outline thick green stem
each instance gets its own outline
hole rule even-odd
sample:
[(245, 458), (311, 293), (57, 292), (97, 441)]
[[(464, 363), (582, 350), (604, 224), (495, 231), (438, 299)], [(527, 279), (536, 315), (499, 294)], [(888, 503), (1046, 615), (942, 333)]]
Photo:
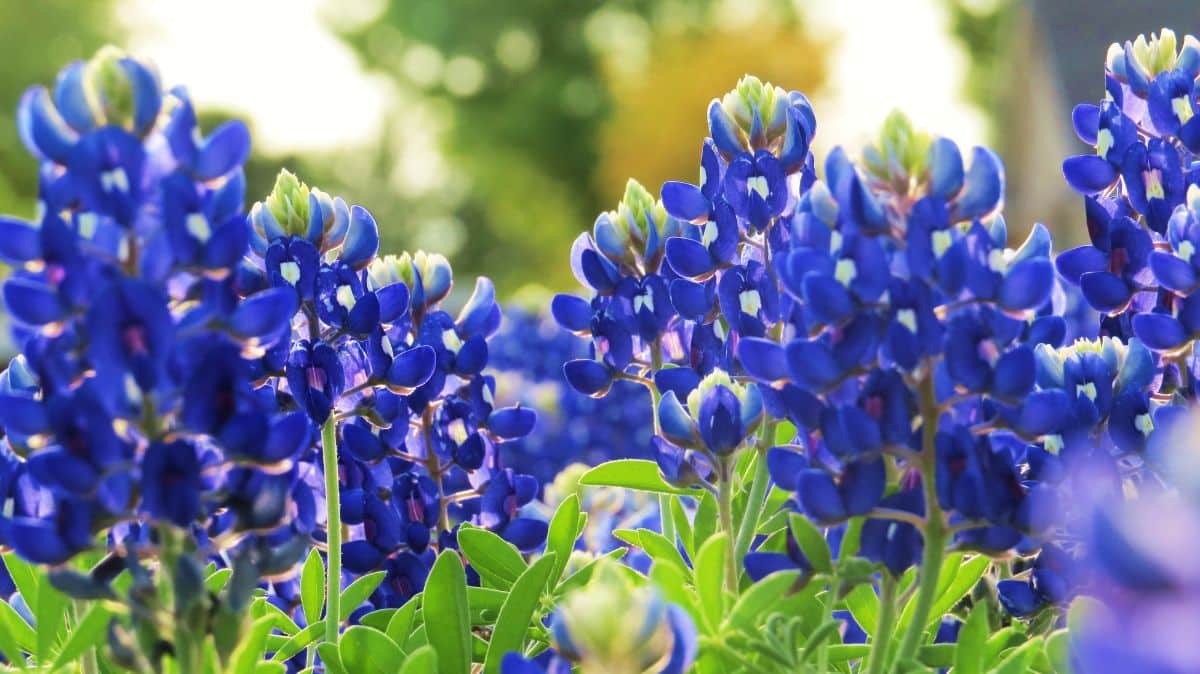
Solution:
[[(732, 540), (736, 533), (733, 525), (732, 510), (733, 478), (734, 474), (732, 457), (723, 457), (720, 463), (718, 493), (718, 507), (721, 530)], [(726, 561), (726, 589), (736, 595), (738, 590), (738, 576), (733, 546), (729, 544), (727, 548)]]
[[(745, 515), (738, 531), (734, 547), (735, 562), (744, 558), (749, 550), (760, 522), (763, 510), (766, 493), (770, 478), (767, 466), (765, 450), (760, 448), (754, 458), (756, 463), (747, 503)], [(764, 428), (768, 428), (773, 433), (773, 424), (764, 424)]]
[(936, 482), (936, 448), (935, 444), (939, 413), (933, 386), (932, 372), (928, 372), (920, 386), (920, 404), (923, 423), (923, 440), (920, 467), (926, 512), (923, 540), (924, 549), (920, 571), (920, 583), (912, 616), (899, 651), (899, 663), (914, 657), (923, 637), (937, 593), (940, 570), (944, 556), (946, 531), (944, 518), (938, 502)]
[(332, 413), (322, 428), (322, 460), (325, 479), (325, 488), (327, 523), (327, 578), (325, 624), (325, 642), (333, 644), (337, 644), (340, 622), (341, 562), (341, 528), (339, 476), (337, 456), (336, 424)]
[(896, 615), (896, 582), (889, 572), (884, 570), (882, 584), (879, 609), (876, 628), (872, 641), (867, 670), (867, 674), (880, 674), (884, 671), (892, 635), (891, 634)]

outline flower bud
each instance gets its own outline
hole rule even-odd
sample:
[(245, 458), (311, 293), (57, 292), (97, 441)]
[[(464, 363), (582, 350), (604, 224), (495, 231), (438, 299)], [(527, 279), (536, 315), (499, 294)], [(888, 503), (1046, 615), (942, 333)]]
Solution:
[(600, 565), (589, 585), (568, 595), (555, 614), (551, 629), (557, 650), (561, 655), (578, 664), (580, 673), (589, 674), (638, 674), (649, 671), (684, 671), (694, 652), (695, 629), (685, 612), (668, 604), (654, 587), (634, 587), (609, 563), (598, 561)]
[(930, 135), (914, 128), (908, 117), (900, 111), (892, 111), (885, 120), (881, 128), (875, 145), (864, 148), (863, 157), (866, 169), (875, 178), (884, 182), (897, 185), (907, 191), (910, 178), (919, 178), (925, 173), (932, 139)]
[(277, 177), (272, 191), (265, 200), (266, 207), (271, 215), (286, 234), (303, 236), (307, 231), (310, 213), (309, 195), (311, 189), (296, 176), (286, 169), (281, 169)]
[(61, 85), (65, 93), (76, 82), (81, 85), (83, 98), (91, 112), (97, 126), (111, 125), (120, 126), (141, 135), (149, 130), (161, 105), (161, 93), (157, 78), (150, 67), (137, 61), (119, 48), (109, 45), (103, 47), (83, 66), (80, 79), (66, 78)]
[(594, 226), (593, 234), (597, 247), (609, 259), (631, 265), (640, 260), (648, 271), (656, 268), (668, 237), (679, 235), (680, 223), (667, 214), (662, 202), (658, 200), (636, 180), (630, 179), (627, 183), (624, 195), (616, 210), (603, 213), (599, 216)]
[(767, 150), (776, 155), (789, 171), (801, 165), (808, 154), (809, 147), (816, 130), (815, 117), (808, 99), (800, 92), (790, 92), (752, 76), (744, 76), (733, 90), (711, 102), (709, 109), (710, 134), (717, 147), (728, 156), (740, 153)]

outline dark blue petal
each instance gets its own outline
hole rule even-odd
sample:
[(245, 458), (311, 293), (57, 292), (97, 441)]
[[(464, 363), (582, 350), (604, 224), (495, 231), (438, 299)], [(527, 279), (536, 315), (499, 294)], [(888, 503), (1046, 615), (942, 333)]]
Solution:
[(1068, 184), (1074, 189), (1082, 194), (1096, 194), (1104, 190), (1118, 178), (1118, 171), (1116, 167), (1098, 155), (1081, 155), (1068, 158), (1063, 163), (1062, 170)]
[(1072, 120), (1074, 129), (1077, 135), (1081, 140), (1089, 145), (1096, 146), (1099, 131), (1100, 113), (1100, 107), (1093, 104), (1079, 104), (1072, 110)]
[(724, 109), (719, 100), (713, 100), (710, 105), (708, 111), (709, 133), (715, 144), (725, 154), (735, 154), (743, 150), (742, 145), (739, 139), (740, 134), (735, 122)]
[(517, 406), (498, 409), (492, 412), (487, 421), (488, 428), (501, 439), (514, 439), (524, 437), (532, 431), (536, 423), (537, 417), (536, 413), (531, 409)]
[(518, 548), (521, 552), (530, 552), (536, 549), (545, 541), (548, 529), (548, 523), (543, 521), (529, 518), (516, 518), (509, 522), (501, 533), (501, 537)]
[(385, 323), (392, 323), (402, 318), (407, 314), (410, 304), (410, 294), (406, 284), (399, 282), (386, 285), (376, 290), (375, 294), (379, 304), (379, 318)]
[(698, 241), (681, 237), (672, 237), (667, 240), (666, 247), (666, 259), (672, 270), (681, 276), (692, 278), (702, 278), (713, 272), (714, 266), (708, 250)]
[(696, 425), (687, 411), (676, 395), (674, 391), (668, 391), (659, 402), (658, 409), (659, 421), (663, 435), (674, 443), (685, 447), (695, 445), (699, 439)]
[(551, 301), (551, 312), (556, 321), (562, 328), (575, 333), (587, 333), (590, 329), (592, 314), (591, 303), (584, 299), (574, 295), (566, 294), (558, 294)]
[(427, 345), (418, 345), (395, 356), (387, 372), (388, 386), (396, 392), (406, 394), (428, 382), (436, 368), (437, 362), (437, 355), (435, 350)]
[(366, 540), (356, 540), (341, 544), (342, 559), (346, 570), (358, 574), (364, 574), (374, 570), (385, 560), (385, 553)]
[(3, 284), (3, 296), (6, 307), (16, 320), (29, 325), (42, 325), (60, 320), (66, 317), (67, 311), (52, 287), (39, 282), (23, 278), (10, 278)]
[(1109, 265), (1108, 256), (1105, 252), (1091, 245), (1085, 245), (1062, 252), (1058, 255), (1055, 261), (1058, 270), (1062, 277), (1073, 284), (1078, 285), (1083, 274), (1091, 272), (1107, 271)]
[(738, 357), (747, 373), (759, 381), (770, 383), (786, 380), (789, 376), (787, 357), (782, 346), (771, 340), (762, 338), (744, 337), (738, 343)]
[(1028, 392), (1033, 386), (1035, 378), (1035, 362), (1033, 350), (1027, 346), (1021, 345), (1003, 354), (996, 363), (993, 382), (993, 389), (999, 397), (1012, 399), (1021, 396)]
[(1173, 350), (1181, 346), (1188, 340), (1189, 336), (1180, 322), (1171, 316), (1157, 313), (1145, 313), (1133, 316), (1132, 327), (1135, 335), (1149, 348), (1158, 351), (1168, 351)]
[(311, 437), (311, 425), (306, 414), (298, 412), (282, 416), (273, 423), (266, 441), (263, 458), (268, 463), (273, 463), (294, 457), (308, 447)]
[(702, 222), (709, 214), (709, 201), (697, 186), (677, 181), (669, 181), (662, 184), (661, 197), (664, 208), (671, 217), (687, 222)]
[(828, 473), (819, 469), (807, 469), (800, 474), (797, 485), (798, 499), (806, 514), (819, 524), (830, 524), (839, 522), (847, 518), (845, 505), (834, 481)]
[(883, 496), (887, 481), (885, 464), (881, 457), (870, 461), (855, 461), (846, 466), (842, 479), (841, 491), (844, 496), (844, 508), (847, 516), (856, 516), (865, 514), (878, 505)]
[(374, 258), (378, 251), (379, 239), (379, 231), (375, 220), (367, 210), (356, 205), (351, 208), (348, 229), (342, 245), (340, 260), (351, 267), (360, 268)]
[(1007, 579), (997, 582), (997, 589), (1000, 602), (1006, 611), (1011, 615), (1019, 618), (1028, 616), (1040, 609), (1043, 604), (1042, 600), (1035, 594), (1029, 582), (1023, 580)]
[(696, 321), (704, 321), (713, 307), (713, 300), (711, 292), (711, 280), (707, 283), (699, 283), (685, 279), (673, 279), (669, 287), (669, 294), (672, 304), (676, 310), (683, 318)]
[(0, 394), (0, 427), (7, 433), (13, 433), (27, 436), (41, 433), (47, 430), (49, 423), (46, 412), (41, 402), (30, 396), (15, 394)]
[(977, 147), (973, 149), (972, 161), (965, 177), (964, 188), (955, 201), (955, 212), (958, 220), (967, 220), (983, 216), (996, 208), (1003, 197), (1005, 179), (1003, 163), (995, 153), (982, 147)]
[(699, 385), (700, 375), (690, 367), (667, 367), (658, 371), (654, 375), (655, 384), (661, 393), (672, 392), (680, 399), (686, 399), (687, 395)]
[(836, 324), (841, 322), (851, 315), (854, 309), (853, 302), (845, 287), (832, 277), (816, 274), (809, 274), (802, 280), (802, 290), (805, 302), (819, 322), (827, 324)]
[(1132, 292), (1126, 282), (1112, 273), (1102, 271), (1085, 273), (1080, 277), (1080, 287), (1089, 305), (1100, 312), (1113, 312), (1123, 307), (1129, 302)]
[(1011, 267), (1004, 276), (1000, 287), (998, 301), (1003, 308), (1011, 310), (1022, 310), (1036, 308), (1045, 303), (1054, 287), (1054, 267), (1048, 259), (1039, 257), (1025, 259)]
[(241, 166), (249, 156), (251, 143), (249, 131), (245, 124), (239, 120), (232, 120), (218, 127), (207, 139), (197, 155), (193, 170), (197, 177), (203, 180), (210, 180), (220, 177)]
[(820, 342), (797, 340), (788, 344), (785, 353), (792, 379), (803, 388), (817, 392), (822, 391), (841, 379), (842, 373), (828, 346)]
[(578, 359), (566, 362), (563, 367), (564, 376), (569, 384), (578, 392), (595, 397), (602, 397), (610, 388), (613, 379), (612, 374), (605, 366), (598, 362), (590, 359)]
[(799, 487), (799, 477), (802, 472), (810, 467), (807, 459), (801, 452), (785, 447), (772, 447), (767, 454), (767, 465), (770, 476), (777, 486), (786, 491), (797, 491)]
[(289, 287), (278, 287), (261, 291), (243, 300), (230, 319), (230, 326), (235, 333), (244, 337), (261, 337), (286, 331), (298, 308), (298, 298), (296, 292)]
[(41, 234), (40, 230), (31, 224), (13, 217), (0, 215), (0, 260), (13, 265), (17, 265), (40, 258), (42, 254), (42, 250), (40, 238)]
[(1196, 286), (1197, 280), (1196, 272), (1190, 263), (1171, 253), (1156, 250), (1152, 252), (1149, 258), (1149, 265), (1160, 285), (1168, 289), (1183, 293), (1188, 293)]

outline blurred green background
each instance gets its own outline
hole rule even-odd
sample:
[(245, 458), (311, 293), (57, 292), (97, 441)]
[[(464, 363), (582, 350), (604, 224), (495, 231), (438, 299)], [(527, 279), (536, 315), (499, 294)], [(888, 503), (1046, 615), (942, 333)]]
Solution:
[(387, 251), (422, 248), (447, 253), (460, 276), (487, 272), (504, 298), (545, 298), (544, 292), (574, 286), (566, 260), (571, 240), (620, 197), (626, 177), (635, 177), (656, 192), (663, 179), (694, 179), (708, 101), (731, 88), (744, 72), (811, 95), (818, 115), (818, 152), (838, 141), (856, 152), (892, 108), (904, 108), (918, 125), (967, 143), (995, 143), (1009, 166), (1009, 226), (1019, 235), (1036, 220), (1045, 221), (1068, 244), (1084, 236), (1079, 204), (1062, 183), (1058, 163), (1080, 148), (1069, 131), (1069, 105), (1100, 95), (1106, 44), (1166, 25), (1197, 33), (1200, 11), (1193, 1), (1063, 3), (1008, 0), (942, 0), (814, 2), (783, 0), (630, 0), (601, 3), (578, 0), (211, 0), (205, 4), (123, 0), (1, 2), (0, 13), (4, 66), (0, 71), (0, 211), (28, 215), (33, 211), (36, 172), (15, 135), (13, 113), (22, 90), (35, 83), (51, 83), (56, 69), (110, 41), (158, 63), (165, 85), (187, 84), (209, 125), (234, 115), (249, 121), (256, 145), (248, 169), (250, 201), (265, 196), (279, 167), (288, 166), (308, 182), (370, 208), (381, 225)]

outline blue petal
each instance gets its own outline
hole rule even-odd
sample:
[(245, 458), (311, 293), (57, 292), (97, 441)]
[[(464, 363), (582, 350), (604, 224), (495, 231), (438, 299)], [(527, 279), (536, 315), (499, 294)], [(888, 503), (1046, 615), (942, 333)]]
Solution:
[(571, 332), (579, 334), (589, 333), (592, 315), (591, 303), (584, 299), (570, 294), (558, 294), (551, 301), (551, 312), (557, 323), (563, 328)]
[(1068, 422), (1071, 405), (1070, 400), (1065, 392), (1060, 389), (1048, 389), (1031, 392), (1023, 401), (1020, 410), (1013, 424), (1016, 429), (1028, 435), (1037, 436), (1061, 431)]
[(230, 326), (235, 333), (244, 337), (261, 337), (278, 333), (287, 330), (291, 320), (298, 308), (298, 298), (296, 293), (291, 287), (278, 287), (264, 290), (247, 298), (238, 306), (230, 320)]
[(698, 241), (682, 237), (671, 237), (666, 244), (666, 259), (672, 270), (681, 276), (699, 279), (711, 274), (714, 269), (714, 265), (708, 250)]
[(31, 224), (13, 217), (0, 215), (0, 259), (12, 265), (17, 265), (40, 258), (42, 254), (39, 229)]
[(779, 382), (788, 379), (789, 375), (787, 359), (783, 347), (771, 340), (762, 338), (744, 337), (738, 343), (738, 357), (747, 373), (758, 380), (767, 383)]
[(379, 242), (379, 231), (375, 220), (367, 210), (356, 205), (351, 208), (348, 228), (340, 256), (341, 261), (352, 267), (359, 268), (369, 262), (377, 254)]
[(1062, 170), (1068, 184), (1077, 191), (1083, 194), (1095, 194), (1101, 192), (1113, 183), (1118, 176), (1118, 169), (1102, 157), (1093, 154), (1070, 157), (1063, 162)]
[(517, 518), (510, 521), (501, 533), (501, 537), (518, 548), (523, 553), (531, 552), (538, 547), (545, 541), (548, 529), (548, 523), (543, 521), (529, 518)]
[(410, 294), (407, 285), (401, 282), (395, 282), (382, 287), (375, 291), (379, 306), (380, 320), (385, 323), (392, 323), (402, 318), (408, 313), (410, 304)]
[(959, 220), (967, 220), (982, 216), (994, 210), (999, 204), (1003, 196), (1005, 181), (1003, 163), (995, 153), (982, 147), (977, 147), (973, 149), (972, 161), (965, 177), (964, 190), (955, 201), (955, 212)]
[(1072, 110), (1072, 120), (1074, 129), (1077, 135), (1083, 142), (1093, 146), (1097, 144), (1100, 116), (1100, 107), (1093, 104), (1079, 104)]
[(808, 459), (800, 452), (784, 447), (772, 447), (767, 454), (767, 465), (770, 476), (777, 486), (786, 491), (796, 491), (799, 487), (799, 475), (810, 467)]
[(1160, 285), (1174, 291), (1182, 293), (1188, 293), (1194, 288), (1197, 282), (1196, 272), (1191, 264), (1171, 253), (1156, 250), (1151, 253), (1149, 260), (1149, 265)]
[(803, 388), (817, 392), (823, 391), (841, 378), (842, 374), (828, 346), (820, 342), (797, 340), (788, 344), (785, 352), (792, 379)]
[(669, 295), (673, 306), (682, 317), (689, 320), (702, 321), (706, 318), (713, 307), (711, 292), (711, 283), (699, 283), (685, 279), (673, 279), (669, 287)]
[(850, 464), (844, 469), (841, 490), (844, 494), (845, 515), (852, 516), (864, 515), (878, 505), (884, 494), (887, 480), (885, 463), (881, 457), (870, 461), (857, 461)]
[(677, 181), (668, 181), (663, 184), (661, 192), (661, 198), (664, 208), (671, 217), (687, 222), (702, 222), (709, 214), (709, 201), (697, 186)]
[(1183, 345), (1189, 337), (1181, 323), (1173, 317), (1158, 313), (1144, 313), (1133, 316), (1132, 325), (1134, 334), (1149, 348), (1158, 351), (1168, 351), (1173, 350)]
[(419, 345), (396, 355), (391, 364), (387, 373), (388, 386), (395, 392), (404, 394), (425, 384), (431, 377), (436, 367), (437, 361), (436, 351), (428, 345)]
[(673, 637), (671, 646), (670, 657), (666, 664), (659, 670), (659, 674), (683, 674), (689, 671), (696, 658), (698, 650), (698, 638), (695, 625), (686, 611), (680, 606), (671, 604), (667, 606), (667, 620)]
[(521, 654), (514, 651), (504, 655), (500, 665), (500, 674), (547, 674), (546, 670), (534, 662), (521, 656)]
[(795, 562), (787, 555), (783, 553), (767, 552), (753, 552), (746, 555), (743, 560), (743, 565), (748, 576), (755, 582), (777, 571), (794, 570), (798, 568)]
[(1044, 604), (1034, 592), (1029, 582), (1023, 580), (1008, 579), (997, 582), (997, 589), (1000, 602), (1006, 611), (1011, 615), (1019, 618), (1029, 616), (1038, 610)]
[(517, 406), (498, 409), (492, 412), (487, 421), (488, 429), (503, 439), (514, 439), (524, 437), (532, 431), (536, 423), (537, 417), (536, 413), (531, 409)]
[(806, 514), (819, 524), (832, 524), (846, 519), (846, 509), (836, 485), (829, 474), (819, 469), (807, 469), (800, 474), (797, 485), (798, 499)]
[(578, 392), (595, 397), (601, 397), (606, 394), (611, 385), (613, 378), (609, 370), (602, 364), (590, 359), (578, 359), (566, 362), (563, 367), (564, 376), (569, 384)]
[(467, 339), (456, 355), (454, 370), (461, 375), (472, 376), (478, 374), (486, 366), (489, 354), (488, 344), (485, 337), (480, 333)]
[(295, 412), (281, 417), (272, 424), (266, 444), (263, 458), (269, 463), (276, 462), (291, 458), (308, 447), (311, 436), (311, 425), (306, 414), (299, 412)]
[(475, 286), (471, 296), (461, 310), (456, 321), (460, 331), (465, 335), (487, 334), (489, 325), (492, 321), (492, 315), (497, 306), (495, 298), (495, 288), (493, 282), (487, 277), (481, 276), (476, 278)]
[(1047, 258), (1028, 258), (1010, 268), (1004, 276), (999, 291), (998, 303), (1007, 310), (1022, 310), (1036, 308), (1045, 303), (1054, 287), (1054, 267)]
[(700, 375), (690, 367), (665, 367), (654, 374), (654, 382), (661, 393), (672, 392), (680, 399), (686, 399), (687, 395), (700, 384)]
[(0, 394), (0, 428), (4, 429), (6, 433), (13, 433), (27, 436), (37, 434), (46, 431), (49, 423), (44, 408), (39, 401), (29, 396), (19, 395)]
[(86, 64), (82, 61), (75, 61), (62, 69), (58, 75), (53, 94), (53, 99), (55, 106), (66, 122), (75, 129), (85, 133), (95, 127), (95, 117), (87, 99), (83, 82)]
[(1080, 286), (1085, 298), (1094, 309), (1103, 312), (1112, 312), (1125, 306), (1128, 302), (1132, 293), (1125, 281), (1111, 273), (1102, 271), (1085, 273), (1081, 276)]
[(944, 138), (937, 138), (930, 147), (928, 163), (930, 174), (929, 193), (949, 202), (958, 193), (962, 186), (964, 178), (964, 168), (962, 158), (957, 145), (951, 140)]
[(385, 560), (385, 554), (370, 542), (365, 540), (356, 540), (341, 544), (341, 550), (342, 558), (345, 569), (353, 573), (360, 574), (371, 572), (379, 566)]
[(197, 155), (193, 170), (196, 176), (203, 180), (211, 180), (224, 175), (244, 164), (250, 152), (251, 141), (249, 131), (245, 124), (239, 120), (233, 120), (222, 125), (210, 135)]
[(802, 280), (802, 290), (805, 302), (819, 322), (827, 324), (838, 324), (847, 318), (853, 313), (854, 307), (851, 297), (844, 286), (832, 277), (816, 274), (809, 274)]
[(1108, 269), (1108, 256), (1101, 250), (1091, 245), (1085, 245), (1062, 252), (1057, 256), (1055, 263), (1061, 276), (1072, 284), (1079, 285), (1081, 276), (1086, 273), (1104, 271)]
[(993, 388), (996, 394), (1003, 398), (1013, 399), (1023, 395), (1032, 389), (1035, 379), (1035, 360), (1033, 350), (1023, 344), (1003, 354), (996, 363), (993, 381)]
[(28, 130), (28, 138), (22, 138), (32, 144), (31, 150), (37, 154), (48, 158), (59, 164), (67, 163), (78, 136), (65, 122), (57, 112), (45, 87), (38, 87), (29, 89), (22, 98), (18, 114), (20, 125)]
[(714, 99), (710, 104), (708, 111), (709, 133), (719, 150), (727, 154), (735, 154), (743, 150), (739, 137), (740, 133), (735, 122), (724, 109), (719, 100)]
[(658, 407), (659, 422), (664, 436), (676, 444), (683, 446), (695, 446), (700, 438), (696, 425), (673, 391), (668, 391), (662, 398)]
[(10, 278), (3, 285), (3, 299), (9, 311), (15, 319), (28, 325), (42, 325), (60, 320), (66, 317), (67, 311), (53, 289), (49, 286), (39, 282), (23, 278)]

